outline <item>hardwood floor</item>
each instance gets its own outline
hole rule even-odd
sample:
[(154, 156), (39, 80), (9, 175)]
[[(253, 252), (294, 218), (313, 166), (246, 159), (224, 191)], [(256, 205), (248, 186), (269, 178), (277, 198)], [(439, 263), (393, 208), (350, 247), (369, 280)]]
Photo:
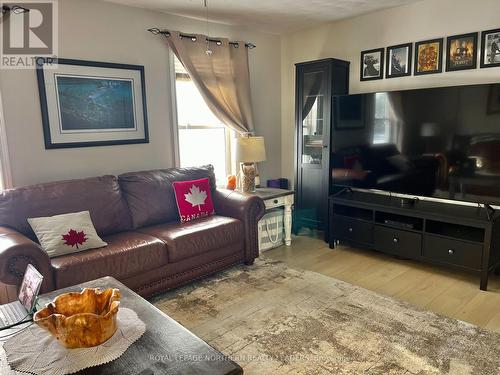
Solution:
[(265, 252), (263, 257), (284, 261), (291, 267), (309, 270), (333, 277), (397, 299), (402, 300), (437, 313), (469, 322), (500, 333), (500, 276), (491, 274), (487, 293), (479, 290), (479, 275), (451, 270), (408, 260), (402, 260), (373, 251), (353, 248), (342, 245), (333, 250), (329, 249), (327, 244), (317, 237), (297, 236), (292, 239), (292, 246), (288, 247), (284, 246)]

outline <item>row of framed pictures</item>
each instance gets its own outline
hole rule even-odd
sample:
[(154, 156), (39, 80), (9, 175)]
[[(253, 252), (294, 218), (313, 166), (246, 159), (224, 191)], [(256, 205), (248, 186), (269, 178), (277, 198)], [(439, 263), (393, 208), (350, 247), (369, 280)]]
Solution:
[[(412, 75), (412, 56), (413, 42), (389, 47), (362, 51), (361, 56), (360, 81), (381, 80), (384, 76), (384, 51), (386, 56), (385, 65), (385, 78), (392, 78)], [(477, 68), (477, 50), (478, 32), (447, 37), (446, 47), (446, 71), (454, 71)], [(415, 42), (414, 67), (414, 75), (441, 73), (443, 62), (443, 48), (444, 38)], [(500, 67), (500, 28), (481, 32), (481, 45), (480, 64), (481, 68)]]

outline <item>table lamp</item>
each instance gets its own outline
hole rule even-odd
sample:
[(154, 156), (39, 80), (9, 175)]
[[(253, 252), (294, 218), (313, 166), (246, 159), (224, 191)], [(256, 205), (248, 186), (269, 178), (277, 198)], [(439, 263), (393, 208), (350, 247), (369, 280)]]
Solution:
[(240, 137), (236, 139), (236, 161), (240, 164), (241, 172), (243, 176), (241, 186), (243, 192), (255, 192), (255, 178), (257, 174), (256, 163), (266, 160), (266, 156), (264, 138), (260, 136), (249, 136), (247, 137)]

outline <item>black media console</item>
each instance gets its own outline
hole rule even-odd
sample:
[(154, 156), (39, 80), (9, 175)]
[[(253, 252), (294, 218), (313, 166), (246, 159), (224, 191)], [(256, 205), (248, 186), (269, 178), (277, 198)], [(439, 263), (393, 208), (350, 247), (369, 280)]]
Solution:
[(397, 256), (472, 271), (480, 274), (480, 290), (487, 290), (489, 272), (500, 266), (500, 215), (482, 206), (475, 207), (422, 200), (417, 200), (412, 205), (398, 197), (348, 189), (331, 196), (329, 200), (329, 247), (334, 248), (337, 241), (344, 241), (358, 247), (366, 247)]

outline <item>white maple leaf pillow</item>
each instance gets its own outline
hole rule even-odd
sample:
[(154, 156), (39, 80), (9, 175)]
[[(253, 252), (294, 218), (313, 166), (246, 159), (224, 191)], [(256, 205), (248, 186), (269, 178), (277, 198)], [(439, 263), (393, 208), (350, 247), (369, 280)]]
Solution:
[(81, 211), (83, 212), (69, 213), (49, 217), (27, 218), (28, 222), (32, 228), (39, 241), (42, 248), (50, 257), (54, 257), (66, 254), (107, 246), (107, 243), (102, 240), (98, 235), (92, 222), (89, 211)]
[(173, 183), (176, 200), (181, 222), (186, 222), (214, 214), (214, 207), (211, 195), (209, 179), (205, 177), (204, 179), (185, 181), (177, 181)]

